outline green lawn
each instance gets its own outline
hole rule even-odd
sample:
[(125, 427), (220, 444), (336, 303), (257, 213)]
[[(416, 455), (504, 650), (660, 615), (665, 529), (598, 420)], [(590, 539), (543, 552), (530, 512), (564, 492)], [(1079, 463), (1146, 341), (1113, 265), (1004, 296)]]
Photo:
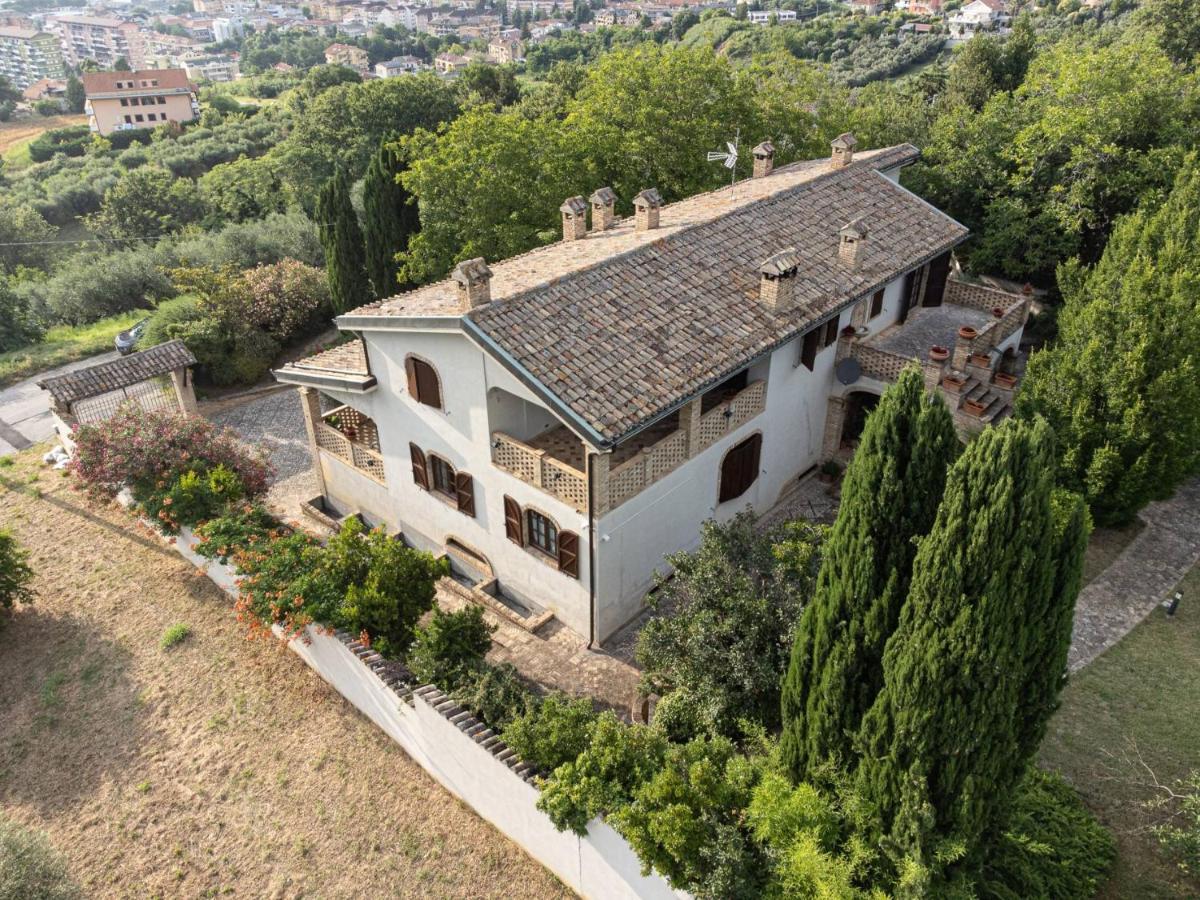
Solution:
[(0, 354), (0, 388), (50, 368), (114, 349), (113, 341), (117, 333), (129, 327), (147, 315), (150, 311), (142, 310), (121, 314), (83, 326), (56, 326), (48, 330), (43, 341), (34, 345)]
[(1151, 812), (1143, 804), (1157, 795), (1146, 766), (1164, 784), (1200, 768), (1200, 567), (1196, 567), (1180, 586), (1185, 597), (1173, 619), (1159, 608), (1119, 644), (1073, 678), (1063, 693), (1061, 710), (1054, 716), (1041, 752), (1043, 765), (1061, 772), (1076, 786), (1089, 806), (1116, 835), (1119, 855), (1112, 879), (1100, 897), (1110, 900), (1200, 897), (1200, 881), (1186, 879), (1160, 852), (1148, 828), (1160, 820), (1161, 813)]

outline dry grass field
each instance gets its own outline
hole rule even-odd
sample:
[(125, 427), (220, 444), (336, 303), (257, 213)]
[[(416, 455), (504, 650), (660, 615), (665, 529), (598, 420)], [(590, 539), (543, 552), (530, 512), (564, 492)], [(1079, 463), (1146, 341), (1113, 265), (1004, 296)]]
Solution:
[(47, 117), (38, 116), (0, 123), (0, 156), (6, 155), (11, 150), (31, 141), (47, 130), (83, 124), (87, 124), (87, 117), (81, 114), (76, 115), (63, 115)]
[[(275, 644), (246, 642), (225, 596), (153, 536), (132, 531), (125, 512), (88, 503), (60, 473), (45, 470), (31, 452), (0, 468), (0, 527), (10, 527), (31, 553), (39, 599), (10, 617), (0, 634), (0, 808), (10, 817), (46, 831), (89, 896), (104, 897), (565, 897), (569, 892), (529, 857), (452, 797), (291, 654)], [(182, 622), (191, 632), (173, 648), (159, 648), (165, 630)]]

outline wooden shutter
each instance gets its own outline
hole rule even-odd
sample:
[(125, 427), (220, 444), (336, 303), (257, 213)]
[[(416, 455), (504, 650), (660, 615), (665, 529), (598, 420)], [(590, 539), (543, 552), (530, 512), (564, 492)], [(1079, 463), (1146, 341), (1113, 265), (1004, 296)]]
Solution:
[(419, 399), (421, 403), (441, 409), (442, 405), (440, 394), (440, 387), (436, 373), (431, 365), (416, 359), (416, 373)]
[(820, 328), (811, 331), (804, 335), (802, 340), (801, 359), (801, 363), (810, 370), (813, 370), (820, 337)]
[(476, 516), (472, 475), (459, 471), (455, 477), (455, 483), (457, 498), (457, 507), (459, 511), (472, 517)]
[(429, 481), (425, 453), (416, 445), (410, 442), (410, 454), (411, 458), (414, 482), (421, 488), (425, 490), (429, 490)]
[(414, 399), (418, 399), (419, 394), (416, 370), (415, 361), (412, 357), (408, 357), (405, 361), (405, 366), (407, 381), (408, 392)]
[(885, 292), (883, 288), (874, 293), (871, 299), (869, 318), (873, 318), (877, 316), (882, 312)]
[(838, 337), (839, 323), (838, 318), (833, 318), (826, 324), (824, 333), (823, 346), (826, 347), (836, 343)]
[(761, 446), (761, 434), (755, 434), (736, 446), (727, 453), (721, 467), (718, 503), (722, 503), (740, 496), (745, 493), (758, 477)]
[(922, 306), (929, 307), (940, 306), (943, 301), (944, 293), (950, 267), (950, 252), (948, 251), (931, 260), (929, 267), (929, 271), (925, 289), (925, 293), (922, 299)]
[(522, 511), (520, 505), (512, 498), (506, 495), (503, 499), (504, 505), (506, 536), (512, 541), (520, 546), (524, 546), (524, 540), (522, 520)]
[(558, 558), (559, 570), (565, 574), (575, 578), (579, 578), (579, 566), (578, 561), (579, 539), (577, 534), (567, 531), (558, 531)]

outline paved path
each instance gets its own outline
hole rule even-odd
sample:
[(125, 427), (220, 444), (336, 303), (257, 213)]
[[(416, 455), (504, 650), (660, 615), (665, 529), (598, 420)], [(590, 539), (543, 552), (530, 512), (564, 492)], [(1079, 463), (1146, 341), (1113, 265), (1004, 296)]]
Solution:
[(35, 443), (50, 439), (54, 434), (48, 394), (35, 383), (46, 378), (117, 358), (118, 354), (114, 351), (82, 360), (40, 373), (0, 391), (0, 457), (22, 450)]
[(286, 389), (265, 394), (238, 405), (226, 406), (208, 416), (215, 422), (233, 428), (246, 442), (266, 448), (276, 471), (274, 480), (267, 496), (267, 503), (288, 519), (294, 520), (300, 517), (299, 503), (317, 494), (317, 482), (312, 470), (312, 464), (299, 396), (295, 389)]
[[(1071, 671), (1078, 671), (1115, 644), (1154, 610), (1200, 560), (1200, 482), (1199, 478), (1186, 483), (1168, 500), (1150, 504), (1138, 514), (1146, 526), (1109, 567), (1081, 591), (1077, 602), (1069, 666)], [(1200, 602), (1199, 598), (1185, 598), (1185, 602)]]

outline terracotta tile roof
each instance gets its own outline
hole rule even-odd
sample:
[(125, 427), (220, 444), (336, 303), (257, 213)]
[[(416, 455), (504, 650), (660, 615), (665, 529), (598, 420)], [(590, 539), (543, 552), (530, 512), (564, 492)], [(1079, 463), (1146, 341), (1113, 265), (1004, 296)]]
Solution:
[[(137, 91), (150, 90), (189, 89), (191, 85), (184, 69), (167, 69), (153, 70), (123, 71), (111, 71), (84, 73), (82, 79), (86, 94), (90, 96), (127, 90)], [(155, 80), (159, 83), (153, 87), (141, 87), (142, 80)], [(123, 84), (132, 82), (134, 86), (130, 88), (117, 88), (118, 81)]]
[[(613, 261), (470, 312), (471, 322), (606, 441), (613, 442), (850, 303), (964, 239), (967, 229), (857, 159), (853, 165), (800, 182), (790, 189), (700, 225), (664, 236)], [(773, 254), (793, 248), (797, 262), (796, 301), (791, 309), (776, 314), (759, 300), (760, 266)], [(858, 268), (852, 269), (838, 261), (839, 229), (860, 217), (869, 229)]]
[(196, 359), (181, 340), (172, 340), (115, 360), (80, 369), (38, 382), (38, 386), (48, 391), (58, 404), (68, 406), (73, 402), (130, 386), (139, 382), (196, 364)]
[(286, 368), (306, 369), (341, 374), (364, 375), (369, 374), (365, 348), (362, 340), (353, 340), (288, 364)]
[[(852, 164), (834, 170), (826, 158), (784, 166), (769, 175), (661, 207), (659, 228), (638, 232), (631, 217), (577, 241), (561, 241), (503, 261), (491, 262), (491, 303), (462, 315), (454, 282), (449, 279), (349, 312), (341, 327), (370, 328), (368, 317), (462, 316), (464, 330), (512, 363), (607, 443), (615, 442), (843, 307), (963, 240), (966, 228), (879, 173), (916, 160), (919, 154), (910, 144), (890, 148), (856, 152)], [(760, 268), (772, 255), (792, 250), (797, 266), (794, 306), (775, 314), (759, 300)], [(838, 261), (839, 230), (860, 218), (868, 233), (854, 270)]]

